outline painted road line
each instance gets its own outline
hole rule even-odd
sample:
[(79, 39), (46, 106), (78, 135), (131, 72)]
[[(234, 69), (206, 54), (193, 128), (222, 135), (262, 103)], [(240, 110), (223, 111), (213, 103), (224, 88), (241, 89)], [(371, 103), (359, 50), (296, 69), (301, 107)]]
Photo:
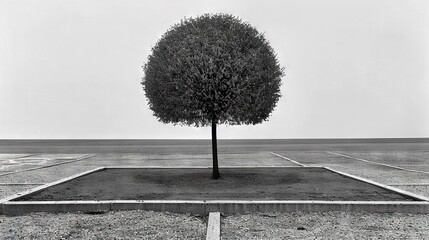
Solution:
[(29, 154), (27, 155), (15, 158), (11, 159), (14, 160), (18, 160), (23, 158), (32, 157), (30, 156), (34, 156), (37, 154)]
[(209, 218), (207, 228), (206, 240), (219, 240), (221, 239), (220, 220), (220, 212), (210, 212), (209, 214)]
[(84, 156), (70, 161), (62, 162), (54, 164), (37, 167), (20, 170), (12, 172), (4, 173), (0, 174), (0, 177), (3, 176), (14, 174), (22, 172), (31, 171), (46, 168), (57, 166), (61, 165), (75, 162), (90, 158), (95, 156), (97, 155), (93, 154), (91, 155), (84, 155)]
[(429, 174), (429, 172), (416, 170), (408, 169), (392, 165), (376, 162), (371, 161), (364, 159), (350, 156), (334, 152), (328, 151), (326, 152), (328, 153), (339, 156), (345, 157), (350, 159), (354, 159), (360, 161), (362, 161), (367, 163), (379, 165), (388, 167), (396, 169), (405, 171), (418, 173)]
[(291, 162), (298, 165), (305, 167), (307, 167), (307, 165), (305, 165), (296, 161), (286, 157), (278, 154), (274, 152), (272, 152), (270, 153), (276, 156), (282, 158)]
[(397, 188), (390, 186), (377, 182), (364, 178), (339, 171), (336, 170), (328, 167), (323, 167), (326, 169), (344, 176), (357, 180), (371, 184), (397, 193), (401, 195), (406, 196), (412, 198), (416, 200), (429, 202), (429, 198), (413, 193)]
[(0, 160), (0, 162), (9, 161), (13, 160), (12, 161), (18, 160), (22, 158), (31, 157), (29, 156), (33, 156), (36, 154), (29, 154), (19, 157), (8, 159), (6, 159)]

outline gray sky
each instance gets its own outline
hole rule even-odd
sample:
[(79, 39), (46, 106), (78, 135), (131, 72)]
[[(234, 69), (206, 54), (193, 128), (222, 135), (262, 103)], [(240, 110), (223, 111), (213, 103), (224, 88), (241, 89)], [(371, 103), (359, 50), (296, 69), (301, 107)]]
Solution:
[(269, 121), (258, 125), (221, 127), (218, 131), (218, 138), (304, 138), (429, 137), (429, 5), (429, 1), (397, 0), (344, 0), (248, 1), (190, 1), (114, 1), (102, 0), (96, 1), (80, 0), (66, 1), (0, 0), (0, 138), (210, 138), (210, 128), (181, 127), (159, 123), (148, 108), (140, 83), (143, 73), (141, 68), (157, 39), (173, 24), (178, 22), (185, 16), (196, 16), (205, 13), (230, 13), (248, 21), (266, 35), (286, 72), (283, 82), (281, 98)]

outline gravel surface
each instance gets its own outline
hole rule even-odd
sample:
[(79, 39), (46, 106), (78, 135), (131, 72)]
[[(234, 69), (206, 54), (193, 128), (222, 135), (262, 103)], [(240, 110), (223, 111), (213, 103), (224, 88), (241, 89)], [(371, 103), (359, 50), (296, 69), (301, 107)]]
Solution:
[(0, 215), (0, 231), (1, 239), (204, 239), (206, 232), (206, 219), (188, 214), (161, 213), (146, 211), (123, 211), (121, 212), (109, 212), (101, 214), (71, 213), (58, 214), (36, 213), (23, 216), (9, 217)]
[(429, 215), (393, 214), (358, 213), (354, 212), (350, 213), (338, 212), (312, 213), (294, 212), (296, 213), (263, 213), (244, 215), (236, 215), (223, 217), (222, 222), (222, 239), (429, 239)]

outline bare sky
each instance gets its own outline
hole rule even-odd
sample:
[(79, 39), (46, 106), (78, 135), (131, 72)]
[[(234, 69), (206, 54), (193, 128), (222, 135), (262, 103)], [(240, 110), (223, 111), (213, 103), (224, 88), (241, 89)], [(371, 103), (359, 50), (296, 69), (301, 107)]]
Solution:
[(269, 121), (253, 126), (235, 126), (221, 127), (218, 131), (218, 138), (312, 138), (429, 137), (429, 1), (404, 0), (312, 0), (278, 1), (273, 0), (211, 1), (192, 0), (178, 1), (142, 1), (80, 0), (66, 1), (0, 0), (0, 139), (15, 138), (210, 138), (210, 129), (176, 126), (159, 123), (148, 108), (140, 83), (143, 73), (141, 68), (157, 39), (173, 24), (180, 21), (184, 16), (195, 16), (207, 13), (230, 13), (248, 21), (266, 35), (286, 72), (283, 82), (281, 98)]

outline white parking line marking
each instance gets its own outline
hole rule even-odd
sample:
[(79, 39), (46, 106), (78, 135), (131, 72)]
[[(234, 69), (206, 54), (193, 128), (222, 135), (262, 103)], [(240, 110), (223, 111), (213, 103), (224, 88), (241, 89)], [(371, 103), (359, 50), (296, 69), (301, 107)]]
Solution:
[(7, 159), (4, 159), (0, 160), (0, 162), (9, 161), (19, 160), (19, 159), (28, 157), (36, 155), (34, 154), (28, 154), (23, 156)]
[(276, 156), (282, 158), (291, 162), (298, 165), (305, 167), (307, 167), (307, 165), (305, 165), (296, 161), (286, 157), (278, 154), (274, 152), (272, 152), (270, 153)]
[(93, 154), (91, 155), (85, 155), (82, 157), (69, 161), (62, 162), (54, 164), (41, 166), (39, 167), (30, 168), (16, 171), (4, 173), (0, 174), (0, 176), (10, 175), (13, 174), (23, 172), (36, 170), (46, 168), (52, 167), (65, 164), (71, 163), (79, 161), (90, 158), (95, 156), (97, 155)]
[(427, 196), (421, 196), (417, 194), (410, 192), (391, 186), (377, 182), (364, 178), (350, 174), (344, 172), (338, 171), (328, 167), (325, 167), (325, 169), (327, 169), (333, 172), (335, 172), (348, 177), (374, 185), (380, 187), (384, 189), (387, 189), (394, 192), (416, 199), (423, 201), (429, 201), (429, 198), (425, 197)]
[(429, 174), (429, 172), (422, 171), (410, 169), (408, 169), (396, 166), (382, 163), (370, 161), (365, 159), (354, 157), (338, 153), (329, 151), (326, 152), (328, 153), (339, 156), (345, 157), (350, 159), (354, 159), (360, 161), (366, 162), (367, 163), (379, 165), (388, 167), (400, 170), (411, 172), (421, 173), (425, 174)]

